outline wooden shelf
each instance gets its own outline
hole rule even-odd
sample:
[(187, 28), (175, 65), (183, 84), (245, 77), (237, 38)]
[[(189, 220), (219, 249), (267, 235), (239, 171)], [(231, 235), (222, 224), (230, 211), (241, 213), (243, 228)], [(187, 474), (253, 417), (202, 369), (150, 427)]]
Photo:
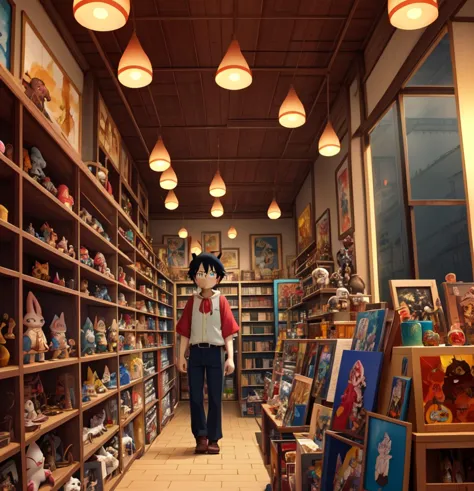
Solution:
[(23, 281), (30, 284), (30, 285), (34, 285), (36, 289), (46, 291), (53, 291), (61, 294), (68, 295), (73, 295), (78, 296), (79, 294), (78, 290), (73, 290), (69, 288), (58, 285), (51, 282), (47, 282), (33, 277), (28, 275), (22, 275)]
[(57, 468), (52, 474), (54, 481), (54, 485), (44, 484), (40, 486), (39, 491), (55, 491), (61, 488), (69, 479), (74, 473), (80, 469), (80, 462), (75, 462), (67, 467)]
[(56, 249), (46, 243), (26, 232), (21, 232), (23, 239), (23, 252), (37, 257), (39, 255), (45, 260), (59, 266), (67, 268), (71, 268), (78, 265), (80, 262), (72, 258), (68, 255), (60, 252)]
[(143, 409), (143, 407), (141, 407), (133, 412), (126, 418), (122, 421), (121, 420), (121, 425), (120, 425), (122, 428), (125, 427), (138, 416), (142, 413)]
[(113, 425), (112, 427), (108, 427), (106, 432), (102, 435), (92, 440), (92, 443), (84, 444), (83, 448), (84, 452), (84, 461), (86, 461), (99, 449), (116, 434), (119, 430), (119, 425)]
[(116, 358), (117, 356), (117, 352), (115, 351), (116, 352), (97, 353), (99, 354), (81, 356), (81, 363), (90, 363), (99, 360), (111, 358)]
[(41, 372), (46, 370), (50, 370), (60, 368), (77, 364), (80, 358), (74, 357), (58, 360), (46, 360), (43, 362), (35, 362), (23, 365), (23, 371), (25, 374)]
[(40, 428), (33, 432), (27, 432), (25, 435), (25, 444), (28, 445), (33, 442), (46, 433), (53, 430), (79, 415), (79, 409), (75, 409), (71, 411), (65, 411), (57, 415), (48, 417), (48, 420), (41, 424)]
[(90, 409), (106, 400), (115, 395), (118, 393), (118, 389), (112, 389), (102, 394), (98, 394), (94, 397), (93, 398), (92, 396), (90, 401), (85, 403), (82, 403), (82, 410), (85, 411)]
[(143, 381), (143, 377), (141, 377), (139, 378), (130, 382), (130, 383), (123, 386), (120, 386), (120, 390), (121, 392), (130, 388), (138, 384)]
[(159, 399), (156, 398), (145, 405), (145, 413), (146, 413), (155, 405), (159, 402)]
[(20, 443), (12, 442), (10, 444), (2, 448), (0, 448), (0, 462), (2, 462), (7, 459), (18, 453), (21, 449)]
[(8, 366), (1, 368), (0, 369), (0, 380), (17, 376), (20, 374), (20, 370), (18, 366), (10, 365), (12, 366)]

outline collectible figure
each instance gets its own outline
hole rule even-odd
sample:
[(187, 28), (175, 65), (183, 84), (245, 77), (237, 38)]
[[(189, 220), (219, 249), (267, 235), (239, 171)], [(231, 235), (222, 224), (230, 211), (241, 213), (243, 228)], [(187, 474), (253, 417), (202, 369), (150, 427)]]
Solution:
[(349, 280), (348, 284), (348, 288), (351, 294), (355, 295), (356, 294), (364, 294), (365, 292), (365, 283), (362, 278), (358, 275), (356, 274), (352, 274)]
[(127, 306), (128, 304), (124, 293), (119, 293), (118, 296), (118, 305), (121, 306)]
[(125, 335), (123, 349), (126, 350), (132, 350), (136, 349), (136, 344), (135, 335), (131, 332), (127, 332)]
[(94, 265), (93, 261), (92, 260), (89, 255), (89, 252), (87, 248), (83, 246), (81, 246), (80, 249), (80, 262), (86, 265), (86, 266), (93, 267)]
[(37, 147), (32, 147), (30, 151), (30, 155), (31, 165), (30, 174), (35, 180), (40, 181), (47, 176), (45, 174), (43, 170), (47, 165), (41, 153)]
[(88, 316), (81, 331), (81, 354), (82, 356), (95, 354), (96, 350), (95, 334), (92, 322)]
[(106, 328), (105, 322), (103, 318), (98, 319), (96, 315), (94, 322), (94, 326), (93, 326), (95, 333), (96, 353), (103, 353), (107, 351)]
[(47, 177), (42, 178), (41, 181), (41, 185), (48, 191), (55, 196), (57, 196), (58, 192), (58, 191), (54, 184), (51, 180), (51, 178), (46, 176)]
[(118, 332), (118, 327), (117, 322), (115, 319), (111, 322), (113, 323), (108, 327), (107, 340), (108, 351), (113, 352), (117, 350)]
[[(97, 394), (95, 388), (94, 375), (90, 366), (87, 369), (87, 377), (86, 379), (83, 383), (83, 397), (85, 393), (85, 397), (90, 399), (90, 397), (97, 397)], [(87, 401), (83, 400), (83, 402), (89, 402)]]
[(326, 269), (319, 267), (312, 271), (313, 284), (314, 283), (317, 285), (319, 290), (320, 289), (325, 288), (329, 283), (329, 273)]
[(136, 287), (136, 283), (134, 279), (130, 276), (128, 280), (128, 285), (130, 288), (135, 289)]
[(111, 302), (112, 301), (107, 288), (105, 285), (96, 285), (96, 289), (94, 293), (94, 297)]
[(66, 285), (65, 278), (60, 278), (58, 273), (57, 271), (53, 280), (53, 283), (63, 287), (67, 286)]
[[(219, 291), (213, 290), (226, 275), (225, 269), (218, 256), (207, 253), (202, 253), (198, 255), (194, 254), (188, 272), (189, 277), (200, 290), (190, 298), (176, 327), (176, 331), (181, 335), (180, 350), (178, 367), (181, 372), (188, 373), (189, 384), (192, 432), (196, 440), (196, 453), (219, 454), (218, 440), (222, 438), (222, 408), (223, 376), (232, 374), (235, 369), (233, 358), (233, 337), (239, 330), (227, 300)], [(203, 395), (204, 374), (207, 380), (209, 403), (207, 422), (204, 416)], [(223, 363), (223, 347), (227, 351), (227, 360)], [(190, 344), (189, 363), (186, 359), (185, 354)]]
[[(9, 340), (15, 339), (15, 335), (13, 334), (13, 330), (16, 325), (16, 323), (13, 318), (10, 318), (8, 314), (3, 314), (2, 322), (0, 324), (0, 368), (6, 367), (10, 359), (10, 353), (6, 346), (6, 339), (11, 339)], [(2, 331), (8, 324), (8, 334), (3, 335)]]
[(58, 247), (57, 246), (57, 243), (58, 237), (56, 233), (53, 228), (52, 229), (48, 222), (46, 222), (41, 226), (40, 231), (43, 235), (43, 239), (39, 238), (49, 245), (54, 248)]
[(77, 478), (71, 476), (64, 486), (64, 491), (81, 491), (81, 481)]
[(45, 361), (45, 354), (48, 350), (48, 346), (46, 337), (42, 329), (45, 321), (42, 315), (42, 310), (38, 301), (32, 292), (29, 292), (26, 301), (26, 313), (23, 318), (24, 333), (23, 340), (23, 344), (24, 364), (34, 363), (34, 361), (43, 362)]
[(36, 441), (30, 444), (26, 453), (27, 469), (26, 476), (27, 474), (27, 491), (38, 491), (42, 483), (46, 482), (53, 487), (55, 482), (51, 471), (44, 469), (44, 456)]
[(118, 282), (127, 286), (128, 286), (126, 279), (126, 276), (122, 266), (119, 266), (118, 269)]
[(32, 276), (37, 279), (39, 279), (45, 281), (50, 281), (51, 278), (49, 274), (49, 263), (47, 262), (43, 264), (42, 264), (37, 261), (35, 261), (35, 265), (32, 269)]
[(120, 384), (121, 386), (128, 385), (131, 381), (130, 374), (126, 367), (121, 363), (119, 368)]
[(104, 274), (106, 273), (107, 263), (105, 259), (105, 257), (102, 252), (97, 252), (94, 259), (94, 268), (101, 273)]
[(343, 287), (337, 289), (336, 295), (331, 297), (328, 301), (329, 311), (332, 312), (343, 312), (349, 310), (349, 293), (347, 289)]
[(68, 251), (67, 252), (69, 256), (73, 259), (77, 258), (76, 257), (76, 253), (73, 245), (71, 243), (68, 247)]
[(79, 213), (80, 218), (85, 221), (88, 225), (92, 226), (93, 222), (93, 218), (91, 214), (84, 208), (81, 208), (81, 209)]
[(90, 295), (90, 293), (88, 289), (88, 280), (86, 279), (82, 279), (81, 282), (80, 286), (80, 290), (81, 292), (87, 294), (85, 295)]
[(73, 208), (74, 204), (74, 199), (69, 193), (69, 189), (66, 185), (62, 184), (58, 186), (57, 195), (57, 196), (59, 200), (66, 208), (71, 209)]
[(69, 345), (66, 332), (67, 334), (67, 329), (64, 317), (64, 313), (61, 313), (59, 317), (55, 315), (52, 322), (50, 326), (51, 336), (50, 349), (53, 353), (52, 355), (52, 359), (65, 358), (69, 358), (71, 349), (71, 347), (75, 345), (74, 339), (69, 339)]
[(26, 232), (28, 233), (34, 237), (37, 237), (36, 232), (31, 222), (30, 222), (27, 228), (26, 227)]
[(61, 240), (59, 241), (57, 245), (57, 249), (59, 252), (67, 254), (68, 250), (68, 242), (64, 236), (63, 236)]
[(32, 166), (28, 150), (24, 148), (23, 151), (23, 169), (25, 172), (30, 173), (29, 171), (32, 169)]

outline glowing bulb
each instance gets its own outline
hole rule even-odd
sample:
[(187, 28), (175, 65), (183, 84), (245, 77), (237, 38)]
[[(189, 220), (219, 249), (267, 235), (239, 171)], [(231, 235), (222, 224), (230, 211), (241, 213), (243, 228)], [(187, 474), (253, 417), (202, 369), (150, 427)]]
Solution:
[(98, 19), (102, 20), (106, 19), (109, 15), (107, 9), (100, 7), (98, 7), (93, 10), (93, 16)]
[(180, 238), (187, 238), (188, 236), (188, 231), (184, 227), (179, 230), (178, 234)]
[(422, 15), (422, 9), (418, 7), (414, 7), (416, 8), (412, 8), (407, 11), (407, 17), (412, 20), (414, 20), (419, 19)]
[(239, 73), (232, 73), (229, 75), (229, 79), (234, 82), (236, 82), (240, 80), (240, 78), (241, 78)]
[(140, 79), (141, 78), (141, 74), (140, 72), (135, 70), (130, 73), (130, 77), (134, 80), (136, 81)]

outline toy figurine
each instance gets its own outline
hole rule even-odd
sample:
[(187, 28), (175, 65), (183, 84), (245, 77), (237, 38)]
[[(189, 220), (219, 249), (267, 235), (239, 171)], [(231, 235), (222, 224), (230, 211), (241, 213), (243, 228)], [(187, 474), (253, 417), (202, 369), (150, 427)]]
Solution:
[(13, 152), (14, 148), (12, 144), (8, 143), (5, 146), (5, 151), (4, 153), (7, 158), (11, 160), (13, 160)]
[(466, 338), (464, 332), (461, 328), (459, 323), (454, 323), (451, 327), (448, 333), (448, 341), (449, 345), (454, 346), (464, 346), (466, 341)]
[(31, 222), (30, 223), (26, 229), (25, 231), (34, 237), (36, 237), (36, 232)]
[(128, 280), (128, 286), (131, 288), (135, 289), (136, 287), (136, 283), (134, 279), (130, 276)]
[(6, 313), (4, 313), (2, 317), (2, 321), (0, 325), (0, 332), (7, 325), (8, 325), (8, 329), (7, 334), (4, 335), (4, 338), (8, 340), (13, 340), (15, 339), (15, 335), (13, 331), (16, 326), (16, 324), (15, 320)]
[(96, 315), (94, 322), (94, 326), (93, 326), (95, 334), (96, 352), (99, 353), (103, 353), (107, 351), (106, 328), (105, 322), (103, 318), (98, 319)]
[(64, 277), (62, 278), (59, 277), (59, 273), (57, 271), (53, 280), (53, 283), (63, 287), (67, 286), (66, 285), (65, 279)]
[(43, 187), (48, 191), (55, 196), (57, 196), (58, 192), (57, 188), (51, 180), (51, 178), (46, 176), (47, 177), (42, 178), (40, 182)]
[(92, 221), (91, 225), (93, 229), (97, 231), (99, 234), (103, 234), (104, 233), (104, 229), (101, 223), (94, 217), (92, 217)]
[(87, 378), (83, 383), (83, 391), (85, 388), (86, 395), (89, 397), (97, 397), (97, 394), (95, 390), (95, 384), (94, 375), (90, 366), (87, 369)]
[(109, 369), (107, 365), (106, 365), (104, 369), (102, 380), (102, 382), (106, 388), (107, 388), (111, 389), (110, 385), (111, 379), (111, 374)]
[(105, 300), (111, 302), (112, 300), (105, 285), (96, 285), (96, 289), (94, 293), (94, 297), (100, 299)]
[(51, 121), (51, 118), (48, 113), (45, 107), (45, 101), (51, 101), (51, 96), (48, 89), (43, 81), (37, 77), (33, 77), (29, 82), (24, 78), (22, 79), (22, 83), (25, 89), (25, 94), (48, 120)]
[(119, 352), (123, 351), (124, 341), (124, 337), (123, 335), (119, 335), (118, 337), (118, 341), (117, 346)]
[(49, 222), (46, 222), (41, 226), (40, 231), (43, 235), (43, 236), (42, 240), (49, 245), (54, 248), (56, 248), (57, 244), (58, 237), (56, 233), (52, 227), (47, 223)]
[(337, 289), (336, 295), (331, 297), (328, 301), (329, 311), (332, 312), (344, 312), (349, 310), (349, 293), (347, 289), (343, 287)]
[(108, 327), (107, 340), (108, 352), (112, 352), (116, 351), (117, 347), (118, 335), (118, 328), (117, 321), (113, 318), (112, 324)]
[(8, 222), (8, 210), (4, 205), (0, 204), (0, 220), (2, 220)]
[(86, 279), (82, 279), (81, 282), (80, 290), (81, 292), (87, 294), (85, 295), (90, 295), (90, 293), (88, 289), (88, 280)]
[(32, 276), (37, 279), (39, 279), (45, 281), (50, 281), (51, 278), (49, 274), (49, 263), (47, 262), (43, 264), (42, 264), (35, 260), (35, 264), (32, 269)]
[(81, 208), (80, 212), (79, 213), (80, 218), (84, 221), (89, 225), (92, 226), (93, 222), (93, 218), (91, 214), (84, 208)]
[(81, 246), (80, 249), (80, 262), (86, 265), (86, 266), (93, 267), (94, 264), (92, 260), (89, 255), (89, 252), (87, 248), (83, 246)]
[(125, 349), (123, 350), (132, 350), (136, 349), (136, 342), (135, 335), (131, 332), (127, 332), (125, 335), (124, 344), (123, 348)]
[(121, 206), (124, 212), (130, 217), (131, 217), (132, 213), (132, 204), (130, 200), (126, 194), (122, 193), (121, 202)]
[(147, 309), (145, 304), (145, 300), (137, 300), (136, 303), (135, 308), (143, 312), (147, 312)]
[(33, 363), (34, 361), (45, 362), (45, 354), (48, 350), (48, 346), (46, 337), (42, 329), (45, 321), (42, 315), (42, 310), (38, 301), (32, 292), (29, 292), (26, 300), (26, 313), (23, 318), (23, 326), (25, 327), (23, 339), (24, 364)]
[[(5, 347), (7, 339), (15, 339), (15, 335), (13, 334), (13, 330), (16, 324), (13, 318), (9, 318), (8, 314), (3, 314), (3, 318), (0, 327), (0, 367), (2, 368), (7, 366), (10, 359), (10, 353), (6, 347)], [(8, 324), (8, 334), (3, 335), (2, 331)]]
[(57, 196), (59, 200), (66, 208), (71, 209), (73, 208), (74, 204), (74, 199), (69, 193), (69, 189), (66, 185), (62, 184), (58, 186), (58, 192)]
[(75, 344), (74, 340), (70, 339), (68, 344), (67, 334), (67, 329), (64, 317), (64, 313), (61, 313), (59, 317), (55, 315), (52, 322), (50, 326), (51, 336), (51, 341), (49, 346), (51, 351), (53, 352), (52, 359), (64, 359), (69, 358), (71, 346), (74, 346)]
[(122, 266), (119, 266), (118, 269), (118, 282), (128, 286), (126, 279), (126, 276)]
[(68, 249), (67, 254), (73, 259), (77, 258), (76, 257), (76, 253), (73, 245), (71, 243), (68, 247)]
[(42, 483), (46, 482), (53, 487), (55, 483), (54, 478), (50, 470), (44, 469), (44, 456), (36, 441), (30, 444), (26, 454), (26, 460), (27, 464), (26, 468), (27, 484), (27, 491), (38, 491)]
[(104, 254), (100, 252), (97, 252), (94, 259), (94, 268), (98, 271), (103, 274), (106, 274), (107, 270), (107, 263)]
[(68, 280), (66, 284), (69, 289), (75, 290), (75, 280), (72, 278)]
[(316, 284), (319, 290), (320, 289), (325, 288), (329, 283), (329, 273), (326, 269), (319, 267), (312, 271), (313, 284)]
[(121, 386), (128, 385), (131, 381), (130, 373), (129, 372), (125, 366), (121, 363), (119, 369), (120, 384)]
[(103, 394), (107, 392), (107, 388), (106, 387), (103, 383), (101, 379), (99, 377), (96, 371), (93, 373), (94, 383), (94, 387), (97, 394)]
[(81, 481), (77, 478), (71, 476), (68, 481), (64, 484), (64, 491), (81, 491)]
[(64, 236), (63, 236), (61, 240), (60, 240), (57, 245), (57, 249), (59, 252), (66, 253), (67, 255), (68, 247), (68, 242)]
[(29, 173), (29, 172), (32, 168), (32, 166), (28, 150), (24, 148), (23, 151), (23, 169), (24, 171)]
[(118, 305), (121, 306), (127, 306), (128, 304), (124, 293), (119, 293), (118, 296)]
[(88, 316), (81, 331), (81, 354), (82, 356), (95, 354), (96, 350), (95, 335), (93, 326), (92, 322)]
[(30, 174), (35, 180), (40, 181), (46, 176), (43, 170), (47, 165), (41, 153), (37, 147), (32, 147), (30, 151), (30, 155), (31, 165)]

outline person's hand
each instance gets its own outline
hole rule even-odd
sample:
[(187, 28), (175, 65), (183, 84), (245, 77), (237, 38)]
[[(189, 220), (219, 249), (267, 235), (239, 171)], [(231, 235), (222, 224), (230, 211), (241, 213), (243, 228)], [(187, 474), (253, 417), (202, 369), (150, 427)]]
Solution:
[(178, 366), (178, 370), (182, 373), (187, 373), (187, 361), (185, 357), (179, 358)]
[(225, 361), (224, 370), (224, 375), (229, 375), (233, 373), (235, 369), (235, 365), (233, 361), (234, 360), (228, 359)]

